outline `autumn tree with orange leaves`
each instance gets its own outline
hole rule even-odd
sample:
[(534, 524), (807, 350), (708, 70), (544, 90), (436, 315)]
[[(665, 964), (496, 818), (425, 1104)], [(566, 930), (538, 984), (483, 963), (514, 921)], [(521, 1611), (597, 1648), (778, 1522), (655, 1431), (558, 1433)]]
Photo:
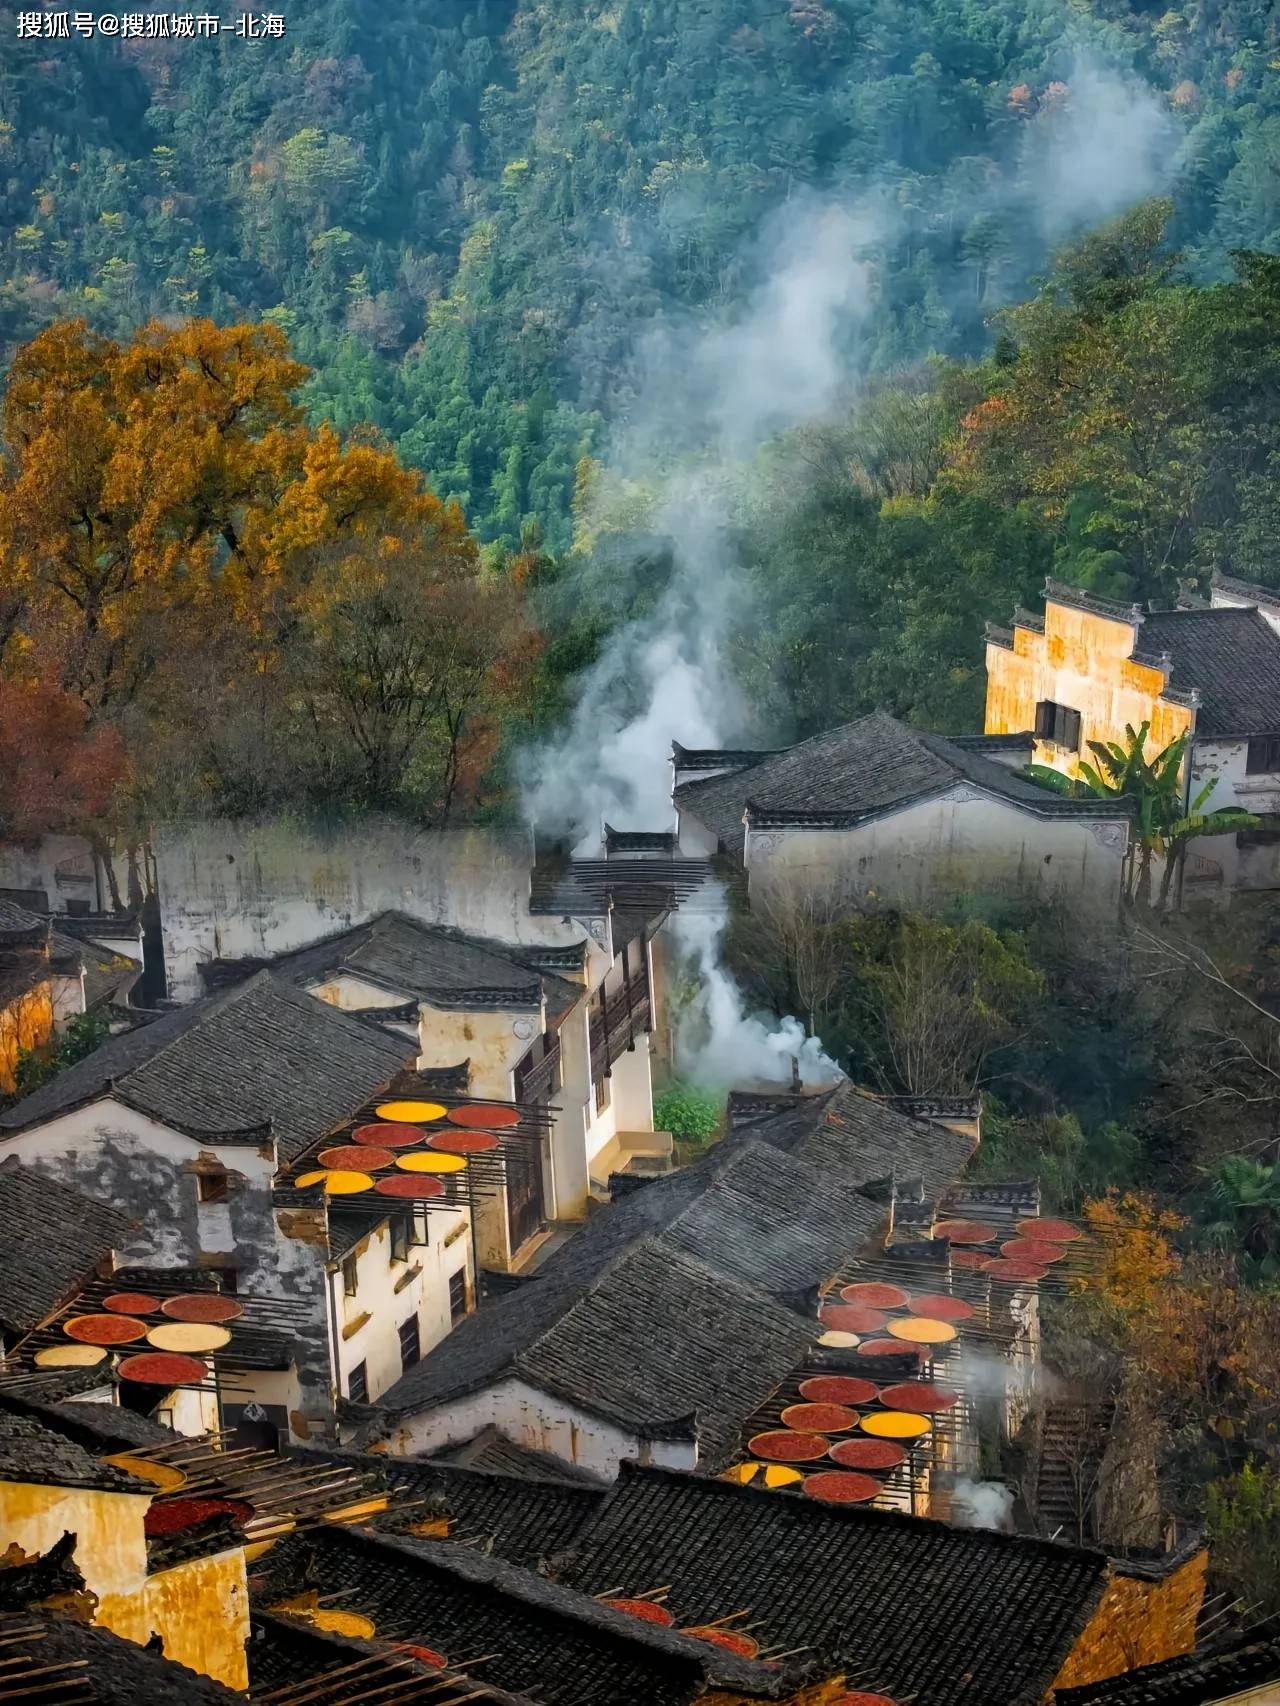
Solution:
[(58, 322), (17, 353), (4, 402), (0, 505), (0, 679), (14, 691), (68, 696), (84, 740), (122, 742), (128, 760), (111, 766), (118, 810), (256, 810), (280, 804), (408, 806), (429, 820), (446, 818), (480, 779), (499, 718), (521, 699), (535, 648), (519, 586), (509, 577), (485, 576), (460, 510), (439, 500), (380, 443), (341, 441), (332, 427), (308, 425), (294, 397), (307, 373), (274, 325), (220, 327), (200, 319), (175, 328), (152, 322), (124, 344), (96, 335), (82, 322)]

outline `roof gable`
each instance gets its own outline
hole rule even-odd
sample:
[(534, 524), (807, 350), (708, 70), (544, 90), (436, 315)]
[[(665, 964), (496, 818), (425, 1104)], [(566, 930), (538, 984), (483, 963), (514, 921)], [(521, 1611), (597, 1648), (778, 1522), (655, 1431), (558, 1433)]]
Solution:
[(283, 1160), (291, 1159), (313, 1140), (349, 1116), (407, 1065), (412, 1046), (263, 972), (239, 987), (204, 999), (116, 1037), (0, 1116), (0, 1133), (27, 1129), (107, 1094), (177, 1130), (207, 1138), (235, 1134), (265, 1137), (269, 1126)]
[(741, 841), (744, 815), (753, 828), (784, 827), (849, 828), (968, 784), (1018, 810), (1048, 818), (1125, 818), (1128, 804), (1067, 798), (1042, 787), (972, 747), (911, 729), (881, 710), (859, 720), (806, 740), (745, 770), (707, 780), (684, 783), (674, 791), (676, 803), (713, 829), (726, 847)]

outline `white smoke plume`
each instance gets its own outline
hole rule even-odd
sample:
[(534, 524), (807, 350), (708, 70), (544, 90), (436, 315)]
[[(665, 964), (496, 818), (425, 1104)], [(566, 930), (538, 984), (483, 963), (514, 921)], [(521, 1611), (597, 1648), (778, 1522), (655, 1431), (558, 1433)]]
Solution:
[(701, 1085), (721, 1089), (755, 1080), (765, 1083), (789, 1083), (795, 1061), (804, 1087), (828, 1086), (844, 1076), (836, 1063), (826, 1054), (818, 1038), (808, 1036), (796, 1018), (762, 1020), (745, 1012), (740, 989), (722, 962), (723, 914), (700, 911), (676, 913), (670, 928), (676, 950), (699, 983), (699, 994), (682, 1020), (677, 1037), (677, 1071)]
[[(728, 667), (727, 643), (750, 614), (729, 528), (733, 494), (759, 448), (791, 427), (820, 421), (849, 400), (880, 311), (881, 270), (875, 261), (893, 236), (892, 191), (870, 188), (853, 205), (801, 194), (765, 222), (759, 244), (762, 279), (739, 315), (715, 324), (662, 321), (640, 345), (636, 403), (609, 459), (612, 473), (648, 496), (643, 531), (668, 546), (671, 576), (652, 614), (618, 629), (579, 684), (575, 707), (561, 738), (527, 759), (529, 814), (541, 830), (568, 836), (583, 853), (598, 847), (603, 820), (621, 828), (658, 829), (672, 824), (669, 759), (672, 740), (697, 748), (748, 744), (759, 735)], [(1130, 77), (1078, 58), (1067, 83), (1041, 89), (1014, 170), (990, 177), (970, 215), (1025, 203), (1041, 243), (1057, 241), (1164, 188), (1173, 176), (1176, 131), (1154, 93)], [(720, 923), (682, 917), (677, 931), (705, 979), (700, 1042), (684, 1069), (702, 1082), (722, 1084), (745, 1078), (789, 1079), (791, 1056), (799, 1056), (805, 1082), (823, 1082), (837, 1069), (794, 1019), (774, 1027), (748, 1016), (720, 957)]]
[(569, 726), (553, 747), (535, 756), (529, 809), (539, 826), (593, 843), (605, 818), (616, 827), (653, 828), (670, 822), (669, 759), (671, 742), (717, 747), (739, 736), (749, 717), (727, 669), (725, 649), (732, 622), (743, 617), (741, 583), (729, 538), (725, 491), (759, 447), (789, 426), (819, 419), (832, 408), (849, 378), (851, 347), (874, 302), (874, 273), (867, 256), (884, 234), (878, 214), (799, 196), (768, 223), (761, 244), (773, 263), (739, 319), (709, 327), (661, 326), (640, 351), (640, 399), (612, 462), (621, 473), (650, 479), (676, 453), (696, 458), (696, 465), (662, 479), (662, 495), (648, 524), (674, 555), (672, 578), (653, 616), (618, 633), (583, 679)]
[(1178, 128), (1165, 103), (1142, 81), (1081, 57), (1064, 85), (1052, 86), (1042, 94), (1040, 108), (1025, 134), (1018, 177), (1033, 192), (1043, 234), (1055, 242), (1085, 227), (1112, 218), (1134, 204), (1162, 192), (1172, 180), (1180, 141)]
[(1002, 1483), (976, 1481), (966, 1478), (959, 1478), (954, 1485), (952, 1497), (952, 1518), (957, 1527), (981, 1528), (1003, 1530), (1011, 1529), (1014, 1498), (1012, 1491)]

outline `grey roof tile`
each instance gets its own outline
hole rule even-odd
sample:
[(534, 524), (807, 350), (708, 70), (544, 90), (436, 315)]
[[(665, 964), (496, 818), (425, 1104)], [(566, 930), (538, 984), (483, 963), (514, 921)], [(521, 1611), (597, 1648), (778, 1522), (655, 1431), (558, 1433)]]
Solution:
[(35, 1418), (0, 1403), (0, 1480), (4, 1481), (147, 1495), (154, 1491), (150, 1484), (94, 1457), (86, 1448)]
[(1022, 1706), (1041, 1700), (1103, 1592), (1108, 1563), (1101, 1553), (862, 1507), (838, 1508), (709, 1479), (627, 1464), (599, 1513), (576, 1540), (562, 1573), (587, 1594), (612, 1589), (634, 1594), (653, 1584), (671, 1584), (665, 1603), (682, 1626), (705, 1623), (746, 1607), (765, 1647), (804, 1648), (855, 1673), (861, 1687), (934, 1706)]
[(1138, 633), (1137, 648), (1145, 655), (1169, 653), (1172, 663), (1169, 686), (1175, 690), (1198, 689), (1201, 704), (1196, 719), (1196, 734), (1226, 736), (1280, 731), (1280, 639), (1255, 608), (1163, 611), (1147, 615)]
[(133, 1224), (129, 1216), (53, 1180), (35, 1167), (22, 1165), (12, 1157), (0, 1166), (0, 1328), (13, 1335), (29, 1332), (77, 1293), (104, 1260), (125, 1243)]
[(705, 1643), (618, 1612), (592, 1598), (469, 1547), (422, 1539), (407, 1539), (334, 1528), (278, 1547), (277, 1573), (294, 1570), (294, 1579), (323, 1592), (354, 1596), (377, 1622), (408, 1630), (407, 1638), (431, 1645), (446, 1655), (485, 1653), (484, 1680), (529, 1695), (548, 1706), (584, 1706), (587, 1701), (609, 1702), (609, 1706), (681, 1706), (702, 1696), (711, 1680), (737, 1692), (768, 1696), (781, 1692), (779, 1671), (731, 1656)]
[(0, 1133), (26, 1129), (107, 1092), (179, 1130), (200, 1135), (248, 1134), (269, 1124), (283, 1160), (293, 1159), (310, 1142), (347, 1118), (412, 1060), (412, 1045), (262, 972), (246, 983), (167, 1014), (142, 1027), (111, 1038), (88, 1057), (0, 1115)]
[(1124, 818), (1128, 808), (1107, 802), (1071, 800), (1040, 786), (969, 746), (914, 730), (883, 712), (876, 713), (803, 742), (740, 772), (680, 785), (675, 792), (676, 803), (708, 826), (728, 850), (737, 851), (743, 842), (742, 816), (749, 812), (753, 825), (801, 825), (849, 827), (945, 791), (959, 782), (968, 782), (1016, 808), (1046, 818)]
[[(8, 1637), (4, 1651), (11, 1668), (20, 1657), (29, 1659), (33, 1669), (57, 1663), (83, 1663), (77, 1698), (106, 1706), (235, 1706), (244, 1706), (245, 1697), (135, 1642), (121, 1638), (103, 1627), (87, 1626), (70, 1617), (52, 1615), (40, 1610), (26, 1610), (0, 1622), (0, 1632)], [(15, 1688), (19, 1686), (19, 1675), (10, 1671), (8, 1679)]]

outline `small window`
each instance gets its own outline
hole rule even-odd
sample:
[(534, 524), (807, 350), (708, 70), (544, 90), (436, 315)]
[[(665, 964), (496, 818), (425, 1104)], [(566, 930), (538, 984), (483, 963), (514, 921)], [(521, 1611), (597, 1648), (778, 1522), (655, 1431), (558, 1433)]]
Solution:
[(420, 1345), (419, 1324), (416, 1312), (400, 1325), (398, 1333), (402, 1371), (406, 1371), (419, 1361), (421, 1352)]
[(1268, 736), (1252, 737), (1248, 743), (1246, 769), (1248, 774), (1273, 773), (1280, 772), (1280, 737)]
[(358, 1288), (358, 1263), (356, 1255), (350, 1255), (343, 1259), (341, 1266), (344, 1292), (345, 1296), (355, 1296)]
[(611, 1105), (611, 1082), (608, 1074), (603, 1074), (594, 1084), (594, 1108), (597, 1115), (603, 1114)]
[(224, 1170), (200, 1172), (197, 1176), (197, 1196), (200, 1203), (219, 1203), (227, 1201), (229, 1196), (228, 1175)]
[(1037, 738), (1069, 750), (1078, 751), (1080, 746), (1081, 726), (1081, 717), (1079, 712), (1052, 701), (1041, 701), (1036, 705), (1035, 733)]
[(411, 1227), (411, 1244), (425, 1246), (429, 1244), (429, 1215), (425, 1212), (414, 1212), (410, 1223)]
[(449, 1301), (451, 1326), (467, 1313), (467, 1289), (466, 1268), (458, 1268), (449, 1280)]
[(409, 1245), (409, 1221), (404, 1217), (396, 1217), (391, 1220), (389, 1228), (390, 1238), (390, 1261), (394, 1263), (407, 1261)]
[(348, 1378), (348, 1398), (354, 1402), (367, 1402), (368, 1395), (367, 1363), (362, 1361), (352, 1369)]

